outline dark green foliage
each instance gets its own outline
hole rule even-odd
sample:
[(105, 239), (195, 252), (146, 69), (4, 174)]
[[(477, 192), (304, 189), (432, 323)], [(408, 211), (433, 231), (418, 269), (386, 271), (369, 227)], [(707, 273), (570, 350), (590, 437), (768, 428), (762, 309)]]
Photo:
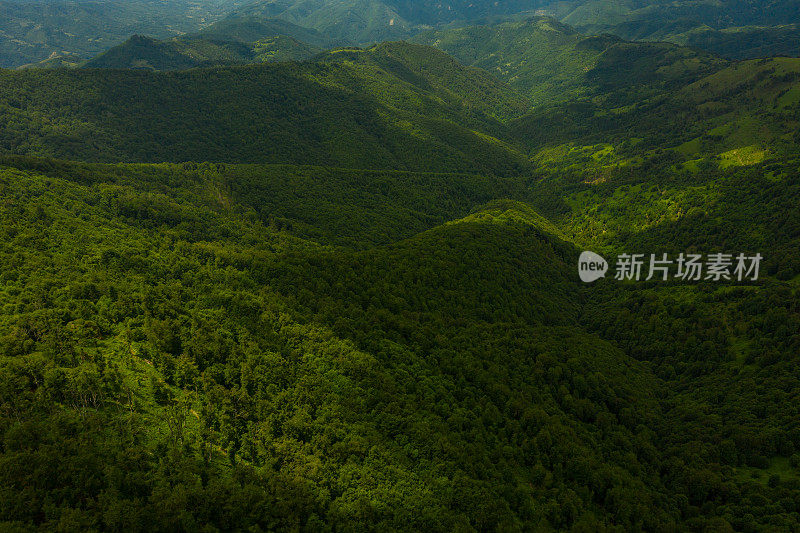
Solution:
[(142, 36), (133, 36), (127, 41), (81, 64), (84, 68), (171, 70), (273, 61), (283, 61), (307, 59), (321, 52), (321, 46), (332, 44), (311, 30), (307, 30), (283, 21), (261, 21), (246, 19), (227, 19), (196, 34), (160, 41)]
[[(376, 66), (333, 60), (320, 63), (291, 63), (169, 73), (85, 70), (0, 72), (0, 114), (4, 125), (0, 130), (0, 149), (6, 152), (54, 156), (98, 161), (139, 161), (304, 162), (349, 168), (386, 168), (431, 171), (490, 171), (495, 174), (514, 173), (525, 164), (514, 148), (490, 136), (503, 128), (489, 113), (503, 102), (520, 107), (520, 98), (483, 74), (462, 67), (448, 81), (460, 76), (463, 93), (456, 82), (450, 91), (424, 80), (405, 80)], [(381, 50), (360, 52), (378, 56)]]
[[(3, 206), (1, 351), (2, 519), (47, 528), (153, 530), (213, 528), (450, 530), (611, 528), (658, 530), (730, 526), (738, 530), (795, 527), (796, 475), (772, 465), (791, 465), (800, 441), (792, 354), (798, 351), (796, 287), (771, 278), (756, 287), (688, 286), (685, 298), (668, 287), (582, 286), (573, 275), (577, 249), (557, 236), (576, 229), (560, 205), (516, 181), (472, 176), (348, 171), (310, 167), (211, 165), (96, 165), (6, 157), (0, 180)], [(793, 226), (771, 223), (770, 216), (792, 211), (772, 186), (741, 171), (711, 174), (723, 198), (746, 185), (755, 209), (759, 188), (771, 202), (758, 231), (792, 256)], [(652, 202), (636, 189), (639, 172), (632, 168), (604, 186), (551, 181), (548, 189), (572, 205), (579, 190), (594, 188), (597, 218), (613, 207), (619, 186), (631, 191), (630, 214), (616, 212), (620, 227), (638, 228), (636, 203)], [(697, 233), (675, 241), (675, 247), (760, 246), (761, 241), (731, 240), (696, 217), (684, 219)], [(655, 246), (669, 238), (658, 231), (609, 234), (602, 246)], [(526, 203), (500, 199), (510, 197), (541, 203), (560, 229), (541, 217)], [(743, 226), (720, 201), (710, 215)], [(655, 181), (678, 200), (682, 181)], [(795, 178), (786, 178), (785, 199), (793, 198)]]
[(193, 2), (139, 0), (109, 3), (22, 2), (5, 0), (1, 5), (4, 16), (0, 23), (0, 67), (13, 67), (45, 61), (54, 54), (89, 58), (122, 42), (133, 34), (145, 34), (165, 38), (201, 31), (205, 40), (251, 42), (280, 35), (320, 48), (409, 38), (422, 31), (502, 21), (517, 21), (536, 15), (549, 16), (589, 34), (611, 33), (629, 40), (665, 41), (697, 47), (735, 59), (770, 56), (778, 54), (797, 55), (797, 0), (778, 0), (758, 3), (736, 0), (715, 2), (691, 0), (629, 0), (614, 2), (602, 0), (531, 0), (426, 2), (402, 0), (262, 0), (248, 3), (199, 1)]
[[(586, 37), (548, 18), (440, 35), (494, 64), (508, 81), (525, 77), (530, 96), (572, 91), (572, 101), (528, 111), (529, 102), (501, 82), (424, 46), (395, 43), (330, 51), (310, 62), (166, 72), (100, 71), (0, 72), (0, 450), (0, 529), (163, 531), (792, 531), (800, 529), (800, 386), (796, 380), (800, 342), (800, 243), (796, 60), (774, 59), (733, 64), (676, 45), (628, 43), (612, 36)], [(577, 255), (586, 248), (603, 253), (762, 252), (762, 279), (755, 282), (579, 282), (575, 270)], [(567, 65), (551, 80), (525, 62), (553, 58), (511, 47), (490, 56), (506, 30), (593, 62)], [(434, 8), (391, 3), (405, 17), (440, 16)], [(96, 161), (144, 161), (136, 164), (59, 161), (29, 155), (45, 154)], [(310, 166), (252, 164), (264, 161), (315, 164)], [(473, 9), (491, 15), (491, 7), (479, 1)], [(529, 147), (529, 161), (515, 147)]]
[[(105, 52), (86, 62), (85, 67), (92, 68), (137, 69), (162, 70), (182, 70), (201, 65), (203, 60), (198, 60), (183, 51), (179, 43), (175, 41), (160, 42), (144, 36), (133, 36), (126, 42)], [(230, 54), (234, 58), (244, 57), (238, 50)], [(246, 47), (242, 47), (244, 52), (248, 51)]]
[(723, 57), (734, 59), (745, 59), (783, 56), (800, 57), (800, 25), (796, 24), (767, 27), (752, 27), (734, 28), (718, 31), (704, 28), (687, 34), (685, 38), (685, 44), (707, 50)]
[[(10, 300), (2, 316), (3, 436), (2, 519), (46, 526), (163, 530), (207, 526), (233, 530), (257, 524), (266, 529), (314, 528), (319, 520), (331, 527), (448, 530), (461, 526), (479, 528), (615, 523), (676, 519), (655, 476), (638, 481), (633, 471), (657, 471), (645, 449), (652, 446), (631, 432), (657, 408), (651, 400), (629, 410), (625, 401), (647, 378), (641, 369), (620, 363), (621, 353), (576, 327), (575, 285), (566, 272), (574, 252), (547, 232), (523, 205), (501, 203), (458, 222), (388, 247), (359, 252), (325, 250), (272, 230), (228, 202), (212, 203), (220, 175), (214, 167), (96, 167), (32, 160), (16, 162), (37, 172), (3, 169), (3, 282)], [(414, 199), (418, 188), (398, 174), (392, 197)], [(636, 463), (615, 457), (611, 441), (630, 440)], [(609, 423), (603, 435), (586, 423), (599, 415)], [(614, 511), (594, 491), (613, 491)], [(609, 462), (591, 479), (592, 461)], [(363, 207), (342, 197), (355, 216)], [(575, 376), (592, 368), (588, 385)], [(272, 181), (293, 169), (273, 169)], [(560, 392), (576, 385), (575, 398)], [(587, 486), (577, 493), (574, 479)], [(597, 438), (610, 444), (597, 449)]]
[(465, 63), (488, 70), (531, 97), (539, 105), (583, 97), (599, 97), (618, 100), (620, 106), (640, 101), (667, 88), (683, 85), (725, 66), (725, 62), (708, 54), (664, 43), (638, 43), (626, 42), (612, 35), (588, 36), (549, 17), (538, 17), (516, 22), (443, 30), (419, 34), (413, 40), (442, 49)]

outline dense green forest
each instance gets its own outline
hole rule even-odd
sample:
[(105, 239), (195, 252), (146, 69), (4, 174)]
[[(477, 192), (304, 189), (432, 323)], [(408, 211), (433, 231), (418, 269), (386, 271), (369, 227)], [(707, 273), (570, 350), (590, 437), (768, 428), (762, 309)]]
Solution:
[[(3, 264), (2, 520), (22, 527), (128, 529), (369, 529), (463, 530), (731, 528), (748, 531), (796, 528), (800, 492), (798, 386), (793, 376), (800, 341), (796, 275), (800, 226), (794, 206), (800, 185), (797, 161), (782, 162), (780, 177), (764, 177), (764, 167), (652, 176), (642, 184), (643, 168), (626, 170), (598, 187), (575, 177), (485, 178), (472, 175), (339, 170), (329, 168), (206, 164), (94, 165), (15, 157), (2, 160)], [(765, 279), (754, 285), (582, 286), (573, 274), (579, 243), (608, 251), (667, 243), (679, 249), (771, 249)], [(596, 237), (589, 222), (609, 228)]]
[[(0, 529), (11, 531), (697, 531), (800, 531), (800, 140), (800, 58), (774, 57), (735, 61), (794, 38), (787, 32), (758, 49), (759, 33), (785, 21), (793, 1), (770, 2), (771, 15), (757, 16), (741, 2), (619, 2), (551, 2), (531, 3), (452, 2), (449, 6), (395, 1), (276, 0), (247, 6), (218, 4), (236, 14), (211, 25), (211, 15), (188, 36), (135, 37), (89, 61), (60, 54), (30, 70), (0, 70)], [(576, 266), (583, 249), (601, 254), (760, 253), (764, 258), (758, 280), (580, 281)], [(344, 41), (413, 35), (413, 41), (342, 47)], [(587, 34), (593, 27), (631, 30), (626, 36)], [(755, 36), (724, 52), (738, 30)], [(695, 45), (694, 38), (714, 40), (718, 55)], [(673, 42), (640, 43), (659, 30)], [(653, 21), (667, 12), (673, 22), (656, 29)]]
[[(434, 43), (465, 62), (499, 74), (510, 86), (479, 68), (462, 66), (451, 57), (431, 47), (407, 43), (385, 43), (368, 48), (335, 49), (305, 61), (157, 73), (122, 70), (0, 71), (0, 116), (8, 126), (0, 130), (0, 148), (11, 153), (96, 161), (162, 161), (209, 160), (225, 162), (314, 163), (341, 167), (399, 169), (422, 171), (474, 171), (513, 176), (530, 167), (525, 158), (548, 150), (610, 143), (616, 147), (610, 157), (623, 162), (666, 149), (689, 162), (708, 158), (762, 160), (769, 154), (792, 154), (797, 146), (800, 58), (778, 58), (733, 62), (677, 45), (628, 42), (606, 37), (586, 37), (547, 19), (533, 19), (518, 25), (471, 28), (430, 36)], [(480, 52), (466, 55), (470, 43), (488, 43), (504, 52)], [(519, 56), (515, 42), (530, 42), (537, 54)], [(561, 61), (565, 56), (576, 60), (572, 67)], [(513, 38), (501, 45), (509, 28)]]
[[(482, 171), (497, 174), (517, 173), (526, 160), (515, 147), (494, 137), (504, 129), (498, 118), (525, 112), (527, 101), (481, 70), (465, 68), (444, 54), (430, 49), (408, 45), (388, 44), (370, 49), (332, 52), (329, 58), (307, 63), (284, 63), (162, 73), (127, 70), (42, 70), (0, 71), (0, 118), (7, 125), (0, 130), (0, 149), (8, 152), (100, 161), (194, 161), (313, 163), (340, 167), (451, 171)], [(418, 71), (409, 71), (408, 63), (419, 65)]]

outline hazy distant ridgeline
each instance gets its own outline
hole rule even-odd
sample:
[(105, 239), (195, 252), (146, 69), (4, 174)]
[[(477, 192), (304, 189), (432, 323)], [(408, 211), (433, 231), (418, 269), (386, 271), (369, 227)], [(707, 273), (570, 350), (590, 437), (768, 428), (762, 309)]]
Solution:
[[(415, 39), (451, 53), (468, 67), (433, 47), (391, 42), (366, 49), (351, 48), (319, 53), (307, 62), (241, 66), (162, 73), (112, 70), (127, 67), (170, 70), (196, 67), (200, 51), (222, 63), (244, 60), (212, 55), (221, 51), (246, 54), (267, 50), (266, 40), (255, 43), (178, 40), (159, 42), (139, 37), (94, 59), (88, 66), (102, 66), (110, 70), (0, 72), (0, 114), (8, 119), (0, 130), (0, 151), (96, 161), (211, 161), (323, 164), (341, 167), (483, 172), (507, 175), (521, 171), (540, 150), (570, 143), (582, 145), (613, 142), (626, 158), (666, 149), (679, 159), (697, 159), (742, 149), (759, 160), (770, 154), (795, 153), (797, 93), (794, 87), (800, 73), (800, 60), (785, 58), (734, 63), (700, 51), (666, 43), (627, 42), (612, 36), (586, 36), (550, 18), (535, 18), (527, 21), (423, 33)], [(250, 39), (249, 23), (229, 26), (229, 38)]]
[(161, 38), (197, 31), (209, 22), (209, 18), (220, 16), (219, 7), (210, 3), (175, 0), (160, 2), (145, 0), (127, 0), (119, 2), (99, 2), (13, 1), (3, 0), (0, 5), (0, 68), (11, 68), (44, 60), (53, 54), (72, 54), (87, 59), (104, 51), (122, 42), (134, 34), (146, 34)]
[(610, 2), (604, 0), (536, 1), (462, 1), (443, 3), (394, 0), (271, 0), (246, 3), (234, 2), (213, 3), (173, 1), (162, 3), (135, 1), (107, 4), (79, 3), (75, 4), (12, 2), (2, 3), (6, 15), (0, 22), (0, 67), (14, 67), (46, 60), (55, 54), (88, 59), (134, 35), (146, 35), (161, 39), (195, 32), (217, 21), (223, 24), (243, 18), (275, 25), (275, 18), (304, 28), (305, 36), (289, 35), (301, 42), (326, 49), (326, 43), (363, 45), (386, 40), (405, 39), (423, 31), (507, 20), (518, 20), (541, 15), (551, 16), (588, 34), (611, 33), (630, 40), (662, 40), (699, 47), (735, 59), (800, 54), (800, 41), (796, 29), (800, 8), (797, 0), (774, 0), (759, 3), (732, 1), (715, 2), (682, 0), (670, 3), (663, 0)]

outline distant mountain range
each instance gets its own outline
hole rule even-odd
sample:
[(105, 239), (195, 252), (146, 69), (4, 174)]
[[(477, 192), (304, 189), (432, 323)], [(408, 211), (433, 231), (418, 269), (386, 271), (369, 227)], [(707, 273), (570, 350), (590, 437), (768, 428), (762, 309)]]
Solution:
[(122, 42), (134, 34), (146, 34), (158, 38), (167, 38), (198, 30), (222, 16), (218, 5), (209, 2), (186, 0), (168, 0), (164, 2), (149, 0), (128, 0), (116, 2), (79, 1), (75, 2), (0, 0), (0, 68), (11, 68), (44, 60), (53, 55), (75, 55), (83, 59), (88, 59)]
[[(124, 41), (133, 34), (162, 39), (200, 32), (206, 39), (228, 41), (234, 35), (224, 29), (231, 24), (236, 27), (237, 40), (252, 43), (265, 36), (260, 24), (276, 25), (278, 20), (295, 24), (291, 31), (275, 27), (269, 36), (286, 35), (315, 48), (326, 48), (332, 45), (363, 45), (381, 41), (407, 39), (421, 32), (524, 19), (534, 16), (550, 16), (590, 35), (608, 33), (630, 40), (660, 40), (701, 48), (731, 59), (800, 54), (800, 5), (797, 0), (784, 0), (767, 2), (682, 0), (677, 2), (628, 0), (619, 2), (600, 0), (477, 2), (462, 0), (445, 3), (398, 0), (268, 0), (214, 3), (173, 1), (151, 5), (143, 0), (110, 4), (79, 2), (74, 4), (9, 2), (2, 0), (0, 6), (5, 16), (0, 18), (0, 67), (14, 67), (46, 60), (52, 56), (73, 55), (88, 59)], [(202, 30), (215, 22), (219, 24), (209, 35)], [(250, 32), (241, 24), (242, 19), (252, 21)], [(209, 59), (201, 52), (198, 65)], [(218, 51), (222, 57), (231, 52)]]
[[(610, 35), (586, 36), (555, 20), (541, 17), (524, 21), (428, 32), (415, 37), (421, 44), (387, 43), (367, 48), (340, 48), (314, 54), (310, 60), (295, 64), (231, 65), (270, 59), (269, 54), (310, 54), (314, 51), (285, 35), (271, 44), (265, 40), (249, 43), (182, 39), (160, 42), (139, 36), (89, 62), (86, 66), (118, 70), (106, 73), (96, 69), (67, 72), (4, 72), (0, 77), (0, 116), (14, 126), (0, 131), (0, 146), (15, 153), (98, 161), (177, 161), (210, 159), (215, 161), (296, 163), (314, 153), (314, 160), (337, 166), (453, 171), (482, 168), (499, 175), (518, 171), (544, 149), (567, 142), (629, 144), (634, 152), (668, 148), (681, 160), (708, 157), (744, 147), (759, 154), (791, 152), (796, 129), (794, 84), (800, 75), (800, 59), (778, 58), (737, 63), (691, 48), (665, 43), (630, 42)], [(221, 67), (175, 74), (139, 73), (123, 69), (180, 70), (205, 65)]]
[(738, 58), (775, 54), (776, 50), (796, 54), (800, 53), (800, 37), (785, 25), (800, 23), (800, 2), (793, 0), (767, 1), (627, 0), (611, 2), (604, 0), (535, 0), (489, 1), (413, 2), (406, 0), (348, 0), (333, 2), (322, 0), (260, 0), (237, 8), (239, 12), (262, 17), (280, 18), (316, 29), (330, 36), (358, 43), (403, 38), (427, 29), (460, 26), (545, 15), (554, 17), (588, 34), (611, 33), (627, 39), (648, 40), (668, 40), (681, 44), (691, 44)]

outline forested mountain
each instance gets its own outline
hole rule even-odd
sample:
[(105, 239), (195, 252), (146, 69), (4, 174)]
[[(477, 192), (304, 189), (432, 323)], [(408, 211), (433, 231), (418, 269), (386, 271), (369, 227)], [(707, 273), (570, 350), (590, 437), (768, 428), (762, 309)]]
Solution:
[[(44, 497), (52, 483), (31, 468), (58, 442), (55, 460), (64, 465), (116, 463), (115, 472), (83, 467), (84, 487), (66, 470), (63, 478), (74, 490), (62, 492), (46, 525), (134, 529), (182, 527), (261, 528), (372, 527), (437, 530), (541, 524), (608, 521), (609, 511), (569, 489), (571, 476), (590, 470), (593, 460), (606, 465), (596, 482), (613, 493), (623, 520), (675, 520), (658, 478), (638, 482), (629, 469), (655, 470), (646, 436), (635, 436), (631, 428), (658, 415), (655, 397), (627, 410), (624, 398), (657, 388), (642, 366), (575, 325), (577, 287), (566, 272), (573, 253), (526, 211), (512, 205), (493, 207), (449, 225), (435, 227), (438, 221), (461, 217), (493, 189), (491, 180), (455, 175), (363, 174), (361, 188), (346, 174), (317, 169), (172, 166), (102, 167), (13, 160), (3, 171), (4, 201), (36, 193), (36, 203), (14, 204), (42, 214), (41, 225), (12, 209), (4, 211), (5, 257), (25, 253), (24, 268), (3, 271), (19, 281), (36, 277), (17, 298), (19, 313), (5, 316), (4, 359), (4, 454), (2, 515), (33, 521), (44, 509), (28, 505), (25, 516), (16, 511), (28, 496)], [(321, 235), (358, 237), (341, 224), (350, 216), (370, 216), (372, 229), (400, 227), (393, 212), (363, 210), (381, 196), (421, 218), (421, 235), (363, 252), (332, 249), (291, 237), (295, 226), (313, 225)], [(319, 188), (336, 212), (332, 218), (318, 218), (315, 205), (301, 200), (282, 208), (288, 219), (278, 219), (240, 180), (256, 171), (253, 186), (273, 188), (290, 198)], [(554, 364), (586, 375), (593, 400), (564, 404)], [(37, 296), (68, 263), (76, 267), (58, 275), (70, 287), (45, 314), (37, 313)], [(611, 424), (601, 433), (565, 412), (572, 409), (599, 409)], [(43, 244), (82, 234), (53, 258), (54, 247), (25, 251), (25, 235), (34, 230)], [(33, 345), (25, 332), (64, 320), (65, 334)], [(641, 459), (614, 457), (613, 440), (636, 441)], [(97, 257), (110, 277), (101, 278), (82, 267), (78, 257)], [(29, 389), (26, 380), (47, 374), (47, 388)], [(519, 442), (523, 428), (538, 428), (538, 441)], [(577, 453), (584, 457), (564, 473), (558, 463)], [(93, 511), (74, 500), (78, 496), (98, 501)], [(444, 193), (452, 208), (427, 201)], [(83, 307), (69, 310), (77, 293), (85, 296)], [(546, 497), (546, 507), (532, 506), (533, 497)], [(23, 429), (14, 422), (15, 412), (28, 420)], [(655, 501), (664, 508), (660, 513), (646, 512)], [(515, 298), (509, 300), (499, 288), (513, 289)], [(476, 290), (483, 294), (480, 306), (472, 299)], [(107, 437), (95, 428), (114, 427)], [(518, 275), (522, 264), (532, 275)]]
[[(144, 36), (133, 36), (127, 41), (87, 61), (74, 65), (90, 68), (136, 69), (159, 70), (182, 70), (190, 68), (261, 62), (300, 60), (312, 57), (323, 51), (321, 47), (332, 47), (334, 41), (326, 38), (317, 32), (277, 19), (265, 19), (229, 17), (206, 28), (200, 32), (164, 41), (160, 41)], [(49, 68), (50, 63), (35, 66)]]
[(603, 2), (599, 0), (579, 0), (574, 2), (568, 2), (566, 9), (562, 7), (561, 18), (564, 22), (595, 31), (613, 29), (621, 26), (631, 28), (639, 24), (652, 24), (681, 20), (704, 24), (716, 29), (733, 27), (777, 25), (795, 23), (800, 6), (797, 0), (766, 0), (762, 1), (746, 0), (701, 1), (693, 0), (674, 1), (662, 0), (630, 0), (612, 3)]
[(339, 2), (332, 2), (324, 0), (271, 0), (264, 2), (251, 2), (233, 11), (233, 17), (263, 18), (268, 19), (279, 18), (301, 26), (312, 28), (333, 39), (354, 44), (366, 44), (380, 41), (402, 39), (412, 34), (415, 30), (415, 24), (402, 18), (394, 7), (376, 0), (346, 0)]
[[(464, 67), (447, 55), (428, 47), (403, 43), (386, 43), (366, 49), (340, 49), (316, 56), (312, 62), (219, 68), (170, 74), (123, 71), (0, 72), (0, 112), (8, 125), (0, 131), (3, 149), (13, 153), (104, 161), (194, 161), (301, 163), (310, 160), (338, 167), (383, 168), (447, 171), (484, 170), (508, 175), (526, 167), (523, 154), (534, 155), (570, 143), (587, 146), (611, 141), (616, 147), (615, 160), (622, 161), (665, 148), (686, 162), (704, 157), (763, 159), (770, 154), (787, 154), (795, 151), (798, 98), (794, 88), (800, 72), (800, 60), (787, 58), (731, 63), (707, 54), (669, 44), (628, 42), (611, 37), (586, 37), (548, 18), (427, 34), (423, 39), (508, 81), (510, 87), (480, 69)], [(130, 65), (178, 68), (183, 55), (174, 56), (171, 64), (156, 63), (165, 57), (157, 55), (151, 63)], [(139, 38), (146, 50), (161, 50), (149, 40)]]
[[(394, 44), (363, 50), (330, 52), (330, 58), (311, 63), (282, 63), (169, 73), (90, 70), (52, 71), (32, 70), (0, 72), (0, 114), (7, 125), (0, 133), (0, 145), (4, 151), (99, 161), (197, 161), (298, 163), (312, 160), (322, 165), (359, 168), (392, 168), (441, 171), (480, 170), (503, 174), (517, 172), (524, 164), (524, 157), (511, 145), (496, 138), (505, 128), (496, 117), (521, 116), (527, 106), (525, 100), (483, 72), (463, 67), (441, 52), (413, 45)], [(442, 73), (413, 73), (402, 62), (412, 62), (422, 52), (422, 62), (435, 62)], [(447, 86), (435, 78), (446, 74)]]
[[(644, 164), (619, 170), (598, 186), (587, 182), (593, 170), (555, 173), (535, 180), (389, 172), (344, 171), (311, 167), (210, 165), (91, 165), (6, 157), (2, 166), (4, 296), (2, 350), (2, 519), (54, 528), (151, 530), (215, 528), (464, 530), (732, 528), (749, 531), (796, 528), (796, 500), (800, 485), (796, 354), (798, 225), (794, 199), (800, 193), (796, 160), (771, 163), (781, 174), (763, 178), (764, 167), (676, 175)], [(618, 286), (612, 282), (588, 288), (574, 278), (575, 241), (609, 250), (638, 245), (758, 250), (766, 242), (787, 254), (773, 254), (759, 284)]]
[(160, 38), (165, 38), (188, 32), (194, 32), (210, 22), (210, 18), (218, 17), (220, 5), (190, 0), (172, 0), (165, 2), (145, 0), (128, 0), (120, 2), (96, 2), (88, 1), (68, 2), (3, 0), (0, 4), (0, 68), (11, 68), (47, 59), (53, 54), (73, 54), (85, 59), (98, 54), (122, 42), (134, 34), (145, 34)]
[[(800, 531), (800, 132), (800, 58), (780, 57), (733, 61), (795, 42), (786, 25), (781, 38), (768, 27), (792, 17), (793, 2), (764, 3), (771, 13), (757, 13), (752, 2), (475, 2), (275, 0), (195, 6), (210, 14), (187, 35), (131, 38), (88, 61), (61, 53), (28, 70), (0, 70), (0, 531), (744, 531)], [(581, 282), (575, 267), (583, 249), (611, 260), (620, 254), (762, 254), (759, 279), (616, 280), (612, 271), (591, 284)], [(692, 39), (714, 44), (721, 56), (700, 49)], [(415, 42), (352, 43), (412, 36)], [(637, 41), (656, 34), (674, 43)]]
[[(301, 163), (310, 160), (340, 167), (457, 171), (481, 169), (504, 175), (526, 167), (523, 154), (533, 156), (569, 143), (587, 145), (610, 142), (616, 146), (614, 157), (619, 162), (665, 148), (686, 162), (709, 156), (762, 161), (766, 156), (793, 153), (796, 147), (799, 59), (781, 58), (732, 63), (712, 55), (670, 44), (630, 42), (609, 36), (585, 36), (549, 18), (426, 33), (417, 38), (450, 53), (473, 69), (430, 47), (404, 43), (387, 43), (364, 49), (336, 49), (303, 63), (230, 67), (170, 74), (124, 71), (35, 72), (0, 72), (0, 111), (9, 125), (0, 131), (3, 149), (13, 153), (104, 161), (194, 161)], [(139, 38), (90, 62), (88, 66), (176, 69), (196, 66), (200, 51), (214, 52), (216, 61), (235, 61), (236, 53), (249, 54), (249, 61), (268, 60), (270, 54), (287, 52), (264, 41), (253, 46), (235, 42), (202, 49), (199, 41), (177, 54), (174, 43)]]
[[(601, 71), (598, 80), (605, 79), (600, 88), (607, 84), (610, 90), (608, 97), (602, 95), (540, 109), (511, 123), (512, 133), (535, 150), (564, 144), (591, 145), (610, 142), (617, 148), (605, 158), (618, 164), (637, 159), (642, 152), (653, 153), (669, 149), (672, 156), (690, 164), (710, 155), (722, 163), (747, 164), (763, 161), (766, 157), (797, 153), (797, 114), (800, 98), (796, 85), (800, 77), (800, 59), (776, 58), (735, 63), (684, 86), (678, 86), (640, 101), (627, 99), (624, 84), (629, 72), (621, 62), (617, 68)], [(614, 85), (614, 72), (618, 73), (621, 86)]]
[[(800, 43), (795, 26), (800, 8), (796, 0), (777, 0), (768, 2), (628, 0), (621, 2), (608, 2), (604, 0), (574, 0), (554, 2), (550, 0), (427, 2), (411, 2), (404, 0), (273, 0), (243, 1), (173, 0), (167, 2), (134, 1), (99, 3), (86, 0), (67, 4), (45, 0), (40, 2), (4, 0), (0, 5), (0, 67), (12, 67), (44, 61), (52, 55), (75, 55), (87, 59), (123, 42), (133, 34), (163, 39), (203, 30), (207, 40), (240, 40), (247, 43), (283, 34), (318, 48), (355, 44), (364, 45), (386, 40), (406, 39), (420, 32), (435, 29), (469, 26), (479, 23), (522, 20), (534, 16), (551, 16), (588, 34), (611, 33), (628, 40), (662, 40), (696, 47), (734, 59), (800, 54)], [(262, 32), (266, 26), (272, 28), (267, 35)]]
[(800, 78), (800, 58), (768, 58), (734, 63), (704, 52), (666, 43), (627, 42), (611, 35), (588, 36), (547, 17), (423, 33), (413, 39), (446, 51), (464, 63), (490, 71), (531, 100), (534, 109), (526, 116), (509, 121), (508, 137), (536, 152), (570, 143), (589, 145), (612, 142), (619, 163), (649, 150), (675, 149), (675, 156), (690, 160), (710, 155), (728, 159), (735, 154), (760, 160), (767, 155), (797, 152), (797, 82)]
[(323, 51), (284, 35), (276, 35), (249, 43), (234, 41), (215, 41), (192, 37), (176, 38), (166, 41), (159, 41), (142, 36), (134, 36), (126, 42), (76, 66), (87, 68), (164, 70), (182, 70), (192, 68), (275, 61), (286, 61), (307, 59)]
[(218, 41), (251, 43), (275, 36), (285, 36), (317, 48), (331, 48), (338, 44), (336, 40), (327, 37), (319, 32), (279, 19), (267, 19), (255, 17), (243, 17), (229, 16), (199, 31), (195, 36), (205, 40)]
[(238, 8), (237, 13), (270, 18), (276, 17), (317, 29), (330, 36), (359, 43), (408, 37), (420, 31), (433, 28), (466, 26), (481, 22), (523, 19), (536, 15), (551, 16), (588, 34), (611, 33), (629, 40), (665, 40), (678, 44), (695, 46), (736, 59), (771, 56), (778, 54), (800, 55), (800, 39), (789, 25), (796, 24), (800, 13), (800, 3), (796, 0), (753, 1), (637, 0), (610, 2), (603, 0), (570, 0), (566, 1), (538, 0), (496, 2), (492, 1), (411, 2), (404, 0), (349, 0), (338, 2), (319, 0), (260, 0)]
[(415, 37), (414, 41), (442, 49), (466, 64), (479, 67), (493, 73), (520, 91), (533, 97), (536, 103), (549, 103), (555, 100), (572, 100), (580, 96), (608, 95), (611, 91), (624, 91), (627, 101), (638, 101), (656, 91), (690, 81), (723, 67), (726, 62), (710, 54), (665, 43), (631, 43), (610, 35), (593, 36), (584, 34), (549, 17), (534, 17), (523, 21), (426, 32)]
[[(692, 20), (682, 19), (665, 23), (663, 19), (649, 21), (639, 21), (619, 24), (611, 30), (615, 35), (631, 40), (666, 41), (707, 51), (734, 60), (771, 57), (779, 55), (795, 57), (800, 56), (800, 29), (797, 24), (780, 24), (773, 26), (735, 26), (718, 29)], [(797, 18), (787, 18), (786, 21), (793, 21)], [(598, 31), (592, 28), (585, 28), (589, 31)], [(599, 31), (610, 31), (602, 28)]]
[[(712, 1), (698, 0), (626, 0), (611, 3), (600, 0), (514, 0), (506, 2), (459, 0), (443, 3), (400, 0), (346, 0), (338, 3), (321, 0), (259, 0), (239, 8), (243, 12), (287, 19), (305, 26), (318, 28), (326, 25), (355, 39), (384, 38), (389, 36), (374, 35), (370, 32), (406, 30), (426, 26), (432, 27), (491, 18), (527, 17), (538, 14), (552, 15), (566, 23), (595, 31), (613, 29), (626, 24), (630, 27), (664, 21), (671, 22), (680, 20), (697, 24), (704, 24), (717, 29), (739, 26), (760, 26), (794, 23), (800, 6), (796, 0), (743, 1), (735, 0)], [(393, 17), (396, 23), (390, 24)]]

